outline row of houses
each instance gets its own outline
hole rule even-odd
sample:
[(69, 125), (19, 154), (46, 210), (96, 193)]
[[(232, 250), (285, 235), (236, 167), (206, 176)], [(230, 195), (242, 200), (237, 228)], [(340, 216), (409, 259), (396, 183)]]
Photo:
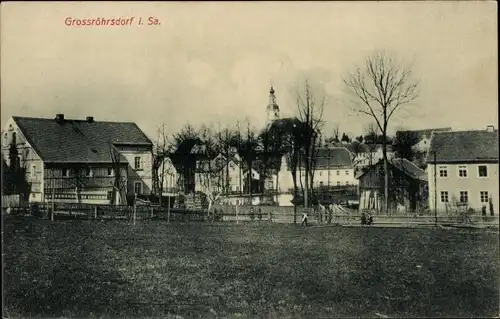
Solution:
[[(58, 114), (53, 118), (11, 117), (2, 131), (2, 167), (13, 167), (22, 171), (30, 187), (27, 191), (30, 202), (64, 201), (97, 204), (121, 204), (136, 195), (151, 196), (153, 189), (153, 143), (135, 123), (97, 121), (91, 116), (84, 119), (66, 119), (63, 114)], [(445, 211), (461, 207), (466, 207), (478, 210), (486, 206), (498, 211), (498, 131), (490, 127), (485, 130), (465, 131), (453, 131), (449, 128), (414, 131), (419, 138), (414, 147), (425, 154), (425, 166), (397, 157), (389, 145), (387, 153), (391, 170), (391, 199), (400, 209), (413, 210), (425, 207), (432, 210)], [(186, 185), (193, 185), (191, 191), (218, 192), (227, 197), (237, 198), (251, 191), (263, 199), (263, 190), (271, 191), (270, 201), (280, 205), (291, 205), (294, 185), (291, 165), (284, 155), (262, 184), (261, 177), (257, 169), (249, 169), (235, 151), (227, 159), (222, 153), (205, 161), (197, 161), (193, 176), (193, 181), (187, 184), (170, 158), (166, 159), (163, 167), (163, 195), (174, 196), (183, 191)], [(382, 145), (359, 144), (343, 144), (318, 148), (315, 153), (314, 177), (313, 188), (354, 187), (357, 191), (361, 209), (381, 209)], [(287, 129), (297, 124), (297, 118), (281, 118), (272, 87), (267, 108), (268, 115), (264, 129)], [(305, 170), (299, 165), (296, 183), (300, 186), (305, 185)]]

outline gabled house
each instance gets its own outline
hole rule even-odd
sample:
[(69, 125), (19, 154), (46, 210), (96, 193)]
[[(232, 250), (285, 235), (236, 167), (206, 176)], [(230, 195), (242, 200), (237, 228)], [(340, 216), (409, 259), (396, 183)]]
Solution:
[[(163, 172), (163, 176), (159, 176), (160, 181), (163, 177), (163, 185), (162, 190), (163, 196), (172, 196), (176, 195), (179, 191), (179, 175), (170, 157), (165, 157), (163, 164), (160, 168)], [(161, 175), (161, 170), (160, 173)]]
[(407, 131), (414, 133), (417, 137), (418, 141), (416, 145), (414, 145), (415, 149), (422, 152), (426, 153), (430, 147), (430, 143), (433, 133), (447, 132), (451, 132), (453, 128), (449, 127), (445, 127), (447, 128), (436, 128), (417, 130), (413, 130)]
[[(345, 146), (351, 153), (352, 162), (356, 172), (375, 164), (383, 158), (382, 144), (372, 144), (353, 142)], [(387, 155), (388, 159), (394, 158), (394, 153), (391, 144), (386, 145), (387, 149)]]
[[(393, 158), (389, 160), (389, 189), (390, 211), (401, 210), (409, 212), (419, 210), (425, 207), (427, 203), (428, 185), (426, 172), (421, 169), (413, 163), (405, 159)], [(383, 211), (384, 201), (384, 165), (383, 160), (379, 160), (377, 163), (369, 167), (358, 177), (359, 181), (360, 206), (360, 210), (368, 210)]]
[(29, 202), (48, 202), (52, 201), (100, 204), (123, 204), (128, 196), (150, 194), (152, 185), (152, 143), (134, 122), (113, 122), (95, 121), (93, 117), (88, 117), (84, 120), (65, 119), (63, 114), (57, 114), (55, 119), (22, 117), (14, 116), (8, 120), (2, 134), (2, 154), (8, 165), (24, 169), (26, 179), (31, 186), (29, 198)]
[(485, 208), (490, 215), (490, 209), (497, 214), (499, 207), (499, 193), (498, 170), (499, 165), (498, 148), (498, 131), (476, 130), (472, 131), (434, 132), (426, 159), (429, 184), (429, 205), (431, 210), (435, 209), (439, 212), (447, 212), (471, 209), (478, 212)]
[[(351, 155), (347, 149), (342, 147), (335, 147), (337, 148), (319, 149), (315, 152), (314, 173), (314, 178), (313, 183), (314, 187), (331, 187), (351, 185), (356, 185), (357, 181), (354, 175), (354, 168), (352, 164)], [(294, 188), (292, 173), (292, 168), (287, 161), (286, 155), (282, 159), (282, 164), (277, 177), (278, 186), (274, 188), (281, 193), (291, 192)], [(298, 187), (305, 184), (305, 166), (303, 162), (297, 169), (297, 181)]]
[[(314, 187), (331, 186), (335, 186), (356, 185), (357, 181), (354, 175), (354, 167), (352, 161), (351, 155), (348, 149), (344, 147), (335, 147), (337, 148), (318, 149), (315, 155), (314, 172)], [(305, 174), (303, 174), (303, 179)]]

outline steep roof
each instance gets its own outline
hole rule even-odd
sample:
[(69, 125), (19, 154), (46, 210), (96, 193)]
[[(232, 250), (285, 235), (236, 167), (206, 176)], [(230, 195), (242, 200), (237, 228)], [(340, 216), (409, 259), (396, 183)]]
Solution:
[(405, 173), (411, 177), (415, 179), (420, 179), (418, 180), (426, 181), (428, 180), (427, 173), (423, 170), (419, 168), (416, 164), (406, 159), (396, 158), (390, 159), (390, 163), (396, 167), (401, 171)]
[[(396, 168), (408, 176), (416, 180), (426, 181), (428, 180), (427, 173), (421, 169), (412, 162), (406, 159), (398, 158), (394, 158), (389, 160), (389, 164)], [(383, 164), (383, 160), (380, 160), (361, 173), (360, 175), (356, 177), (358, 179), (364, 175), (370, 170)]]
[(295, 117), (289, 117), (287, 118), (281, 118), (273, 121), (269, 123), (269, 126), (265, 129), (272, 130), (276, 130), (280, 132), (286, 133), (290, 133), (293, 131), (294, 127), (300, 124), (301, 123), (299, 119)]
[(338, 147), (334, 148), (328, 148), (318, 149), (316, 155), (316, 169), (325, 169), (339, 167), (348, 167), (352, 166), (352, 162), (351, 155), (348, 149), (344, 147)]
[[(382, 144), (369, 144), (356, 142), (352, 142), (352, 143), (347, 144), (343, 147), (346, 147), (350, 152), (355, 154), (358, 153), (372, 153), (376, 152), (380, 149), (382, 148)], [(386, 144), (387, 152), (392, 152), (394, 147), (390, 144)]]
[(437, 132), (435, 132), (432, 137), (430, 144), (430, 148), (426, 158), (427, 163), (434, 163), (434, 152), (436, 156), (436, 163), (449, 163), (472, 162), (498, 162), (498, 131), (491, 132), (480, 130), (474, 131)]
[(111, 149), (111, 145), (142, 145), (149, 146), (153, 144), (150, 140), (134, 122), (111, 122), (76, 120), (66, 119), (58, 123), (53, 119), (41, 118), (19, 117), (12, 117), (16, 123), (28, 142), (45, 162), (67, 162), (76, 163), (103, 162), (108, 163), (112, 162)]

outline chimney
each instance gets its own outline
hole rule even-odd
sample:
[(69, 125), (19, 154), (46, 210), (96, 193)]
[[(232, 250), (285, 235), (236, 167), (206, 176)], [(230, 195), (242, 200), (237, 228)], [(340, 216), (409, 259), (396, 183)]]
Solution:
[(87, 116), (86, 119), (86, 121), (90, 123), (94, 122), (94, 117), (91, 116)]
[(489, 125), (486, 127), (486, 131), (489, 132), (494, 132), (496, 131), (494, 126), (493, 125)]
[(64, 122), (64, 114), (56, 114), (56, 116), (55, 120), (57, 123), (61, 123)]

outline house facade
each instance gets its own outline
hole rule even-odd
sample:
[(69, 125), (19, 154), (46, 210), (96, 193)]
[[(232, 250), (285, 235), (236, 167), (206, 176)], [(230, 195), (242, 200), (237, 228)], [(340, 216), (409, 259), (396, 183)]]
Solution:
[[(354, 175), (354, 166), (352, 165), (351, 154), (346, 148), (340, 147), (335, 148), (319, 149), (316, 154), (316, 158), (314, 166), (314, 178), (313, 183), (314, 187), (331, 187), (351, 185), (357, 185), (357, 180)], [(280, 193), (292, 192), (294, 186), (292, 174), (292, 169), (288, 163), (286, 157), (283, 157), (281, 166), (276, 179), (278, 185), (274, 188)], [(305, 168), (302, 164), (297, 170), (297, 183), (299, 187), (305, 184)]]
[(484, 206), (489, 213), (491, 208), (496, 216), (499, 207), (498, 156), (498, 131), (478, 131), (434, 132), (427, 157), (429, 188), (429, 206), (431, 210), (435, 209), (439, 212), (449, 212), (472, 209), (476, 212), (480, 212)]
[[(173, 164), (172, 160), (167, 156), (162, 164), (163, 166), (160, 168), (163, 172), (163, 181), (162, 190), (163, 196), (172, 196), (176, 195), (179, 191), (179, 175), (177, 172), (177, 170)], [(162, 179), (161, 175), (159, 178)]]
[[(227, 159), (223, 154), (219, 154), (214, 159), (208, 160), (201, 160), (197, 162), (197, 167), (195, 175), (195, 180), (196, 182), (195, 189), (201, 191), (209, 190), (213, 192), (220, 192), (223, 194), (241, 194), (245, 187), (245, 182), (247, 178), (247, 171), (241, 167), (241, 159), (238, 154), (232, 155)], [(259, 177), (256, 171), (252, 170), (252, 178)]]
[(21, 117), (13, 117), (8, 120), (2, 134), (2, 155), (9, 166), (15, 166), (22, 171), (30, 187), (29, 194), (29, 202), (49, 202), (53, 201), (98, 204), (118, 204), (126, 202), (126, 197), (135, 194), (150, 195), (152, 185), (152, 143), (134, 122), (99, 122), (88, 116), (85, 120), (65, 119), (63, 114), (57, 114), (54, 119)]
[[(345, 146), (351, 153), (353, 165), (356, 171), (358, 171), (375, 164), (383, 158), (382, 144), (370, 144), (354, 142)], [(387, 158), (391, 159), (395, 156), (391, 145), (386, 145), (387, 154)]]

